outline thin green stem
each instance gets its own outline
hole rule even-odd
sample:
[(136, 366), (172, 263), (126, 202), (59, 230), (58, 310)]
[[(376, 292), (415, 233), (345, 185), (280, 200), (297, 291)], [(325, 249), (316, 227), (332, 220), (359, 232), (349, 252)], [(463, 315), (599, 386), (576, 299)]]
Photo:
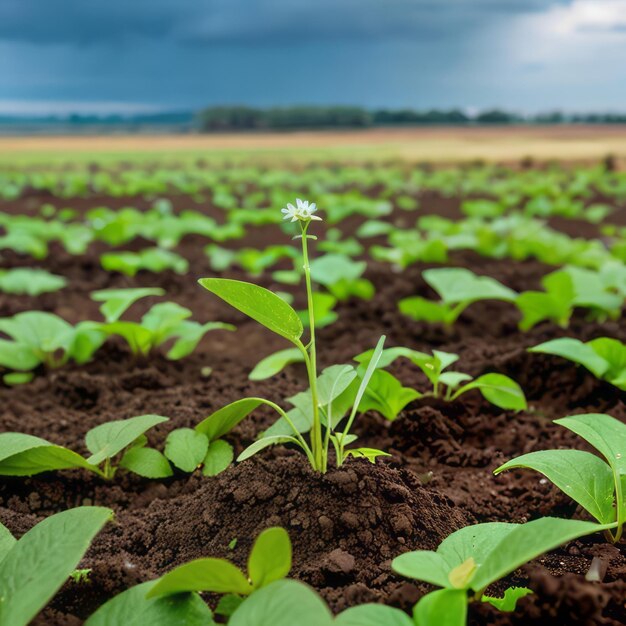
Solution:
[(307, 369), (312, 400), (313, 421), (311, 433), (311, 446), (315, 462), (315, 469), (323, 472), (325, 464), (321, 422), (318, 403), (315, 333), (315, 325), (312, 284), (310, 270), (307, 241), (307, 232), (310, 222), (301, 222), (302, 233), (301, 237), (302, 243), (303, 265), (307, 295), (308, 313), (310, 332), (310, 339), (308, 351), (308, 358), (305, 362)]

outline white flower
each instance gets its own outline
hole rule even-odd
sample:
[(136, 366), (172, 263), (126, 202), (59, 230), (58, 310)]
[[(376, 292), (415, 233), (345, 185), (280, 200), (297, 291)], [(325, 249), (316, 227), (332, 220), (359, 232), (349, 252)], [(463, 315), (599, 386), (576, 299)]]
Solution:
[(286, 208), (281, 209), (281, 211), (284, 215), (284, 219), (291, 219), (292, 222), (299, 220), (304, 221), (317, 220), (321, 220), (320, 216), (313, 215), (317, 208), (315, 203), (310, 203), (297, 198), (295, 207), (292, 203), (288, 203)]

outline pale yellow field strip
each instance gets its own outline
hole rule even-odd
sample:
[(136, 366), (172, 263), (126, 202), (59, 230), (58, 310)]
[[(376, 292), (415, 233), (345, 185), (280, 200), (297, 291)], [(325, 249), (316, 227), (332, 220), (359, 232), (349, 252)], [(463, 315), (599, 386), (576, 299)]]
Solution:
[(456, 162), (477, 159), (500, 161), (533, 157), (539, 159), (580, 160), (602, 158), (609, 154), (626, 159), (626, 126), (553, 126), (539, 127), (517, 126), (518, 127), (373, 129), (354, 131), (322, 131), (318, 132), (169, 135), (148, 136), (143, 135), (0, 137), (0, 159), (5, 162), (38, 160), (42, 158), (95, 158), (99, 156), (121, 158), (166, 156), (267, 155), (298, 157), (338, 157), (356, 159), (398, 158), (414, 161)]

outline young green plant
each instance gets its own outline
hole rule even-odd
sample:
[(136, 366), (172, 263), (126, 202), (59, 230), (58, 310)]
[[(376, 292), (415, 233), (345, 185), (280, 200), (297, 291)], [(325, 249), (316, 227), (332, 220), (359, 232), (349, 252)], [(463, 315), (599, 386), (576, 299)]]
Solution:
[(468, 602), (475, 601), (489, 602), (500, 610), (513, 611), (517, 600), (531, 592), (524, 588), (509, 588), (503, 598), (487, 596), (485, 592), (488, 587), (528, 562), (544, 553), (575, 539), (605, 529), (610, 526), (583, 521), (545, 517), (523, 524), (495, 522), (477, 524), (460, 529), (445, 539), (435, 551), (416, 551), (403, 554), (392, 561), (392, 569), (400, 575), (429, 583), (443, 589), (429, 593), (420, 600), (414, 610), (415, 622), (421, 626), (465, 626)]
[[(389, 419), (395, 419), (401, 409), (412, 400), (430, 396), (449, 402), (456, 400), (462, 395), (474, 389), (478, 390), (487, 401), (503, 409), (520, 411), (526, 408), (526, 400), (523, 391), (517, 383), (506, 375), (495, 373), (484, 374), (474, 379), (470, 375), (460, 372), (444, 370), (457, 361), (459, 355), (436, 350), (431, 355), (404, 347), (395, 347), (383, 350), (378, 363), (378, 368), (367, 390), (359, 410), (375, 409)], [(391, 374), (381, 369), (388, 367), (398, 358), (406, 358), (423, 372), (432, 386), (432, 391), (421, 393), (413, 389), (402, 387), (401, 383)], [(370, 362), (373, 354), (371, 350), (354, 357), (363, 366)]]
[[(45, 439), (22, 433), (8, 432), (0, 434), (0, 475), (9, 476), (29, 476), (48, 471), (71, 469), (85, 469), (107, 479), (112, 479), (119, 467), (148, 478), (162, 478), (172, 475), (172, 470), (166, 458), (157, 450), (146, 447), (145, 433), (155, 426), (168, 420), (168, 418), (156, 415), (143, 415), (128, 419), (108, 422), (100, 425), (87, 432), (85, 439), (86, 447), (92, 455), (87, 458), (65, 447), (53, 444)], [(123, 452), (118, 464), (114, 464), (114, 459)]]
[(621, 390), (626, 391), (626, 345), (616, 339), (605, 337), (598, 338), (585, 343), (577, 339), (565, 337), (542, 343), (528, 349), (529, 352), (547, 354), (561, 357), (583, 366), (598, 378), (606, 381)]
[[(307, 299), (307, 313), (310, 338), (305, 346), (302, 340), (304, 329), (302, 321), (294, 309), (279, 296), (268, 290), (254, 284), (235, 280), (218, 278), (206, 278), (199, 281), (202, 286), (232, 306), (292, 343), (306, 367), (310, 389), (299, 397), (299, 411), (304, 423), (296, 425), (292, 419), (293, 411), (288, 413), (275, 403), (261, 398), (247, 398), (245, 404), (240, 401), (222, 409), (232, 411), (234, 419), (242, 419), (258, 406), (264, 404), (274, 409), (288, 427), (288, 432), (266, 434), (240, 455), (239, 460), (243, 460), (268, 446), (280, 443), (293, 443), (302, 449), (315, 470), (323, 473), (327, 471), (329, 448), (332, 441), (337, 453), (337, 464), (341, 465), (349, 454), (359, 455), (358, 451), (346, 451), (345, 446), (355, 439), (349, 432), (354, 420), (361, 400), (376, 366), (384, 340), (383, 336), (379, 341), (370, 364), (361, 377), (360, 384), (355, 381), (357, 374), (352, 366), (335, 366), (324, 371), (326, 375), (318, 379), (317, 370), (316, 315), (309, 257), (308, 242), (317, 238), (308, 232), (312, 221), (322, 219), (315, 215), (316, 205), (298, 199), (295, 206), (290, 204), (282, 211), (287, 219), (299, 224), (301, 233), (295, 237), (301, 241), (304, 275)], [(344, 392), (352, 394), (350, 404), (341, 412), (334, 411), (335, 403)], [(343, 430), (334, 432), (350, 405), (352, 409)], [(305, 440), (302, 433), (310, 431), (310, 444)], [(360, 451), (371, 459), (373, 450)]]
[(606, 461), (591, 452), (563, 449), (531, 452), (511, 460), (496, 469), (494, 473), (498, 474), (506, 470), (523, 468), (532, 469), (541, 473), (582, 507), (600, 523), (612, 527), (606, 531), (607, 538), (615, 544), (620, 540), (626, 520), (626, 425), (611, 416), (603, 414), (584, 414), (557, 419), (556, 423), (579, 435), (600, 453)]

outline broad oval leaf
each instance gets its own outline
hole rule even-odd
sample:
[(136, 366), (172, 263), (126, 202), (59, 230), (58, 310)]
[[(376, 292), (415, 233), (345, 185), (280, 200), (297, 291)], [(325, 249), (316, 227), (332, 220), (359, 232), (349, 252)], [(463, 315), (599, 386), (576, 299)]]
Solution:
[(468, 601), (466, 591), (454, 589), (444, 589), (432, 592), (421, 598), (414, 609), (414, 618), (416, 626), (465, 626), (467, 619), (467, 611)]
[(86, 445), (92, 456), (87, 460), (90, 464), (98, 465), (106, 459), (113, 457), (135, 441), (141, 435), (158, 424), (168, 421), (167, 417), (152, 414), (148, 414), (127, 419), (108, 422), (100, 425), (87, 432), (85, 439)]
[(147, 595), (148, 598), (185, 592), (202, 591), (217, 593), (232, 593), (244, 595), (250, 594), (254, 589), (244, 574), (234, 565), (225, 559), (213, 558), (203, 558), (186, 563), (178, 567), (161, 577)]
[(560, 489), (578, 503), (603, 525), (615, 521), (615, 511), (613, 507), (614, 495), (614, 485), (613, 474), (610, 467), (598, 457), (590, 453), (577, 450), (548, 450), (529, 453), (516, 458), (504, 464), (495, 470), (496, 474), (506, 470), (521, 468), (528, 468), (539, 472), (545, 476)]
[(415, 626), (415, 622), (405, 613), (399, 609), (379, 604), (365, 604), (350, 608), (337, 615), (334, 622), (335, 626)]
[(294, 343), (298, 344), (303, 331), (302, 322), (293, 308), (278, 296), (265, 288), (249, 283), (230, 279), (212, 278), (205, 278), (198, 281), (202, 286), (219, 297), (232, 306), (274, 332)]
[(2, 592), (2, 602), (0, 602), (0, 624), (8, 626), (24, 626), (30, 622), (63, 584), (81, 560), (95, 536), (113, 515), (112, 510), (102, 507), (78, 507), (46, 518), (26, 533), (9, 551), (0, 564), (0, 588)]
[(230, 466), (234, 458), (234, 451), (232, 446), (227, 442), (221, 439), (217, 439), (209, 444), (208, 450), (203, 462), (203, 468), (202, 473), (206, 476), (216, 476)]
[(248, 574), (253, 586), (258, 589), (287, 576), (291, 568), (292, 556), (292, 545), (288, 534), (283, 528), (277, 527), (265, 529), (257, 538), (250, 553), (248, 564)]
[(468, 303), (480, 300), (493, 299), (508, 301), (513, 301), (517, 296), (516, 292), (503, 285), (498, 281), (488, 276), (479, 276), (465, 268), (435, 268), (426, 270), (422, 274), (424, 279), (440, 296), (443, 303), (455, 305), (462, 302)]
[(322, 599), (310, 588), (304, 584), (294, 580), (287, 579), (275, 582), (254, 593), (242, 603), (229, 620), (229, 626), (305, 626), (332, 626), (333, 620), (331, 613)]
[(193, 429), (187, 428), (181, 428), (170, 432), (166, 440), (164, 454), (176, 467), (186, 472), (193, 472), (203, 461), (207, 453), (209, 446), (209, 440), (206, 435)]
[(240, 399), (221, 408), (203, 420), (195, 426), (195, 430), (206, 435), (211, 442), (218, 439), (229, 432), (240, 422), (259, 406), (265, 402), (263, 399), (253, 397)]
[(135, 586), (119, 594), (104, 604), (85, 622), (85, 626), (151, 626), (211, 626), (215, 625), (210, 609), (196, 593), (180, 594), (174, 596), (151, 598), (146, 597), (148, 593), (155, 585), (157, 581), (150, 581)]
[(165, 478), (173, 475), (172, 469), (166, 457), (160, 452), (152, 448), (140, 447), (133, 447), (126, 451), (120, 462), (120, 468), (126, 469), (146, 478), (153, 479)]

